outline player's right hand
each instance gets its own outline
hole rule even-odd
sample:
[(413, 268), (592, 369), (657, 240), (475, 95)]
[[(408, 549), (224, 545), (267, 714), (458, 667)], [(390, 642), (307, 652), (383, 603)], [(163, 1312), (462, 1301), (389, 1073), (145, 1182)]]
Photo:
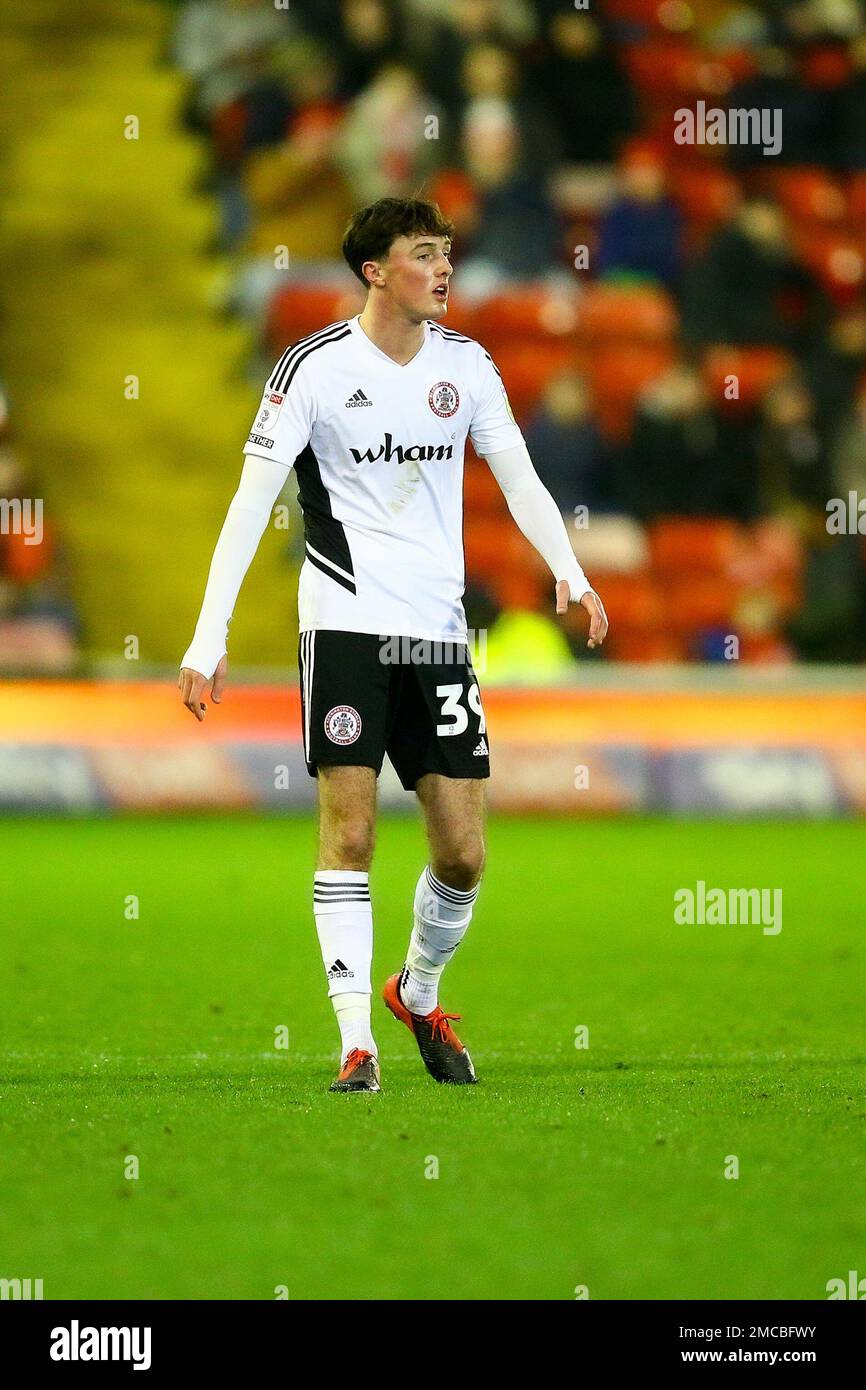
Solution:
[(194, 669), (185, 667), (181, 668), (178, 680), (178, 685), (183, 703), (200, 723), (205, 719), (206, 707), (202, 697), (207, 689), (211, 685), (211, 698), (214, 703), (220, 704), (227, 673), (227, 656), (223, 655), (214, 673), (212, 680)]

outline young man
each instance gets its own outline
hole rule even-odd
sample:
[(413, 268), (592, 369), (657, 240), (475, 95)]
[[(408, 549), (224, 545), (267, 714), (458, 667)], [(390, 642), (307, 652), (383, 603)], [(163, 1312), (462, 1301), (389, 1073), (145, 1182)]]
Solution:
[(484, 781), (490, 774), (485, 716), (469, 655), (463, 606), (462, 475), (466, 435), (495, 474), (517, 524), (550, 566), (556, 581), (556, 613), (579, 601), (590, 615), (589, 647), (600, 645), (608, 629), (604, 609), (575, 558), (561, 515), (534, 470), (494, 363), (479, 344), (439, 324), (447, 312), (452, 228), (435, 206), (418, 200), (384, 199), (354, 215), (343, 242), (345, 259), (369, 292), (364, 312), (352, 320), (333, 324), (285, 350), (269, 379), (247, 443), (243, 473), (215, 549), (199, 620), (178, 679), (184, 704), (202, 721), (207, 686), (218, 704), (225, 682), (227, 628), (241, 584), (290, 468), (297, 473), (307, 552), (299, 583), (299, 655), (304, 749), (308, 772), (318, 780), (319, 847), (313, 894), (315, 920), (331, 997), (341, 1035), (341, 1068), (331, 1091), (379, 1091), (377, 1050), (371, 1028), (372, 915), (368, 879), (374, 844), (377, 779), (386, 751), (405, 788), (416, 792), (425, 818), (430, 857), (415, 890), (414, 917), (405, 964), (384, 986), (385, 1005), (413, 1033), (426, 1068), (441, 1083), (470, 1084), (476, 1080), (471, 1060), (438, 1002), (439, 977), (469, 926), (484, 862)]

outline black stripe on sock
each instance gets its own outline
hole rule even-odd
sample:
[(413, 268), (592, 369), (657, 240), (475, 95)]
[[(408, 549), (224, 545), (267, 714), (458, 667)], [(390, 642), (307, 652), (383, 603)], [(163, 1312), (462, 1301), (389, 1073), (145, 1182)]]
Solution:
[(475, 900), (480, 884), (476, 884), (472, 889), (466, 891), (453, 889), (444, 884), (433, 875), (428, 866), (426, 870), (427, 882), (432, 891), (438, 894), (448, 901), (458, 905), (465, 905)]

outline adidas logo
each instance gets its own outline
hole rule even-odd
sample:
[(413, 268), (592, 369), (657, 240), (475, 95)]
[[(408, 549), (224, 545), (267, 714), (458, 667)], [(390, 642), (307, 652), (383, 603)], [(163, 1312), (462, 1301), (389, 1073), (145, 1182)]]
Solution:
[(372, 406), (373, 402), (365, 395), (363, 391), (359, 388), (354, 393), (345, 403), (346, 408), (368, 406)]
[(354, 978), (354, 972), (349, 970), (343, 962), (338, 958), (327, 971), (327, 979)]
[(473, 756), (480, 756), (487, 755), (489, 752), (488, 746), (484, 737), (482, 736), (478, 744), (474, 750)]

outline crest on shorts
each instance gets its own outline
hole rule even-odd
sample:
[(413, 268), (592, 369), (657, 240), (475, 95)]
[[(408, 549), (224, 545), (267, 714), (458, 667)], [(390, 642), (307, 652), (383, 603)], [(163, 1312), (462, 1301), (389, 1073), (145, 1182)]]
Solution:
[(452, 383), (443, 381), (434, 385), (431, 389), (428, 396), (428, 403), (435, 414), (441, 418), (449, 418), (457, 412), (460, 403), (458, 391)]
[(354, 743), (359, 737), (362, 726), (361, 717), (353, 707), (344, 705), (338, 705), (330, 710), (324, 719), (324, 727), (327, 738), (332, 742), (339, 745), (348, 745)]
[(275, 427), (279, 413), (285, 398), (282, 394), (274, 392), (265, 392), (254, 426), (254, 432), (265, 433), (270, 433)]

